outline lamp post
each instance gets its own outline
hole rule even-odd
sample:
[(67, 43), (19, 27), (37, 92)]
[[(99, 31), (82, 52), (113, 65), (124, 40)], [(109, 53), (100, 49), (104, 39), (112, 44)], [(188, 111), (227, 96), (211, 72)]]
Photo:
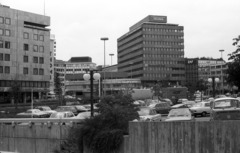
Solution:
[(215, 83), (219, 82), (219, 78), (217, 78), (214, 76), (210, 78), (208, 78), (208, 82), (212, 83), (212, 87), (213, 91), (212, 93), (213, 95), (213, 99), (215, 96)]
[(91, 107), (91, 117), (95, 116), (94, 115), (93, 102), (93, 80), (99, 80), (101, 76), (100, 75), (99, 73), (94, 73), (93, 74), (94, 70), (90, 69), (90, 74), (88, 74), (88, 73), (83, 75), (83, 77), (85, 81), (89, 81), (90, 79), (90, 93)]
[(103, 37), (100, 39), (104, 41), (104, 69), (106, 65), (105, 64), (105, 41), (110, 39), (106, 38), (108, 37)]
[(111, 67), (112, 65), (112, 56), (114, 56), (114, 54), (110, 53), (112, 54), (108, 54), (111, 56)]
[[(106, 65), (105, 60), (105, 41), (110, 40), (106, 37), (101, 37), (103, 38), (99, 39), (104, 41), (104, 69)], [(103, 91), (103, 95), (105, 95), (104, 89), (104, 85), (102, 85)], [(105, 80), (105, 72), (104, 70), (103, 80)]]
[(221, 59), (223, 59), (222, 54), (223, 51), (224, 53), (224, 50), (219, 50), (220, 53), (221, 51)]

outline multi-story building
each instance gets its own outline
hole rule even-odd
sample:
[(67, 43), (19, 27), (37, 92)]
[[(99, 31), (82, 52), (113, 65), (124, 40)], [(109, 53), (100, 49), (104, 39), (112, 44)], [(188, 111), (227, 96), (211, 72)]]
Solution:
[(54, 70), (54, 63), (56, 55), (56, 44), (55, 35), (51, 34), (50, 37), (50, 92), (53, 93), (54, 91), (54, 73), (55, 75)]
[(208, 91), (212, 90), (211, 87), (211, 83), (207, 81), (209, 80), (207, 79), (214, 77), (219, 79), (219, 82), (215, 83), (217, 84), (216, 86), (219, 92), (220, 93), (224, 93), (224, 90), (228, 90), (229, 88), (226, 82), (227, 73), (226, 75), (227, 66), (225, 61), (221, 59), (206, 58), (202, 57), (204, 58), (187, 58), (185, 59), (186, 71), (186, 86), (187, 86), (190, 93), (192, 94), (200, 88), (200, 84), (202, 84), (207, 88), (208, 86), (209, 90)]
[(118, 71), (128, 73), (128, 78), (140, 78), (143, 86), (147, 86), (159, 81), (167, 82), (172, 85), (185, 85), (185, 73), (184, 50), (184, 37), (183, 26), (179, 26), (178, 24), (173, 24), (167, 23), (167, 16), (161, 16), (149, 15), (134, 25), (130, 27), (129, 32), (117, 39), (118, 45)]
[(10, 103), (10, 91), (12, 86), (14, 82), (17, 82), (19, 87), (21, 88), (21, 97), (18, 102), (30, 102), (32, 98), (31, 97), (37, 98), (41, 98), (42, 94), (49, 88), (50, 73), (49, 69), (50, 61), (50, 29), (46, 28), (50, 25), (50, 17), (27, 12), (13, 9), (7, 6), (0, 5), (0, 103)]

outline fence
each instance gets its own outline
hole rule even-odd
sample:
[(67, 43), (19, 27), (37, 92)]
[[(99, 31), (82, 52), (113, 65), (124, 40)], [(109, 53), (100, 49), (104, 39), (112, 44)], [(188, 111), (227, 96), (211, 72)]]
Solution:
[(7, 151), (23, 153), (52, 153), (55, 149), (59, 149), (61, 143), (68, 138), (69, 131), (75, 126), (79, 126), (81, 121), (72, 119), (71, 120), (67, 119), (51, 119), (48, 118), (44, 119), (0, 119), (0, 151)]
[(129, 147), (127, 148), (125, 153), (239, 153), (240, 151), (240, 121), (217, 121), (209, 122), (204, 122), (129, 122), (130, 129), (129, 138), (125, 138), (125, 141), (129, 141)]
[[(214, 121), (210, 122), (206, 121), (207, 122), (129, 122), (129, 135), (124, 137), (124, 141), (118, 153), (240, 153), (240, 145), (239, 141), (240, 135), (240, 121)], [(59, 124), (51, 124), (53, 121), (46, 122), (48, 118), (43, 125), (40, 121), (35, 121), (36, 126), (32, 125), (33, 120), (25, 125), (24, 126), (16, 125), (21, 120), (17, 120), (8, 124), (0, 124), (0, 151), (10, 151), (14, 152), (17, 151), (21, 153), (50, 153), (55, 149), (60, 147), (60, 143), (68, 138), (68, 134), (72, 127), (76, 126), (74, 122), (78, 122), (81, 126), (81, 121), (67, 120), (63, 122), (69, 125), (67, 126)], [(84, 153), (89, 153), (89, 151), (84, 147)], [(63, 121), (56, 120), (55, 123), (62, 123)], [(1, 120), (0, 123), (8, 123)]]

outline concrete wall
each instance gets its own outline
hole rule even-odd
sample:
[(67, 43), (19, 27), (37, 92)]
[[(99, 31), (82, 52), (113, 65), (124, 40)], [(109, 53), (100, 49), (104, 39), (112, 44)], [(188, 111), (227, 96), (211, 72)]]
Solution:
[(21, 153), (52, 153), (54, 149), (56, 149), (60, 147), (60, 143), (68, 138), (68, 134), (72, 127), (68, 126), (61, 125), (51, 125), (53, 126), (49, 127), (46, 125), (37, 125), (30, 127), (27, 125), (18, 125), (14, 127), (11, 125), (7, 125), (1, 124), (0, 127), (0, 151), (15, 151)]

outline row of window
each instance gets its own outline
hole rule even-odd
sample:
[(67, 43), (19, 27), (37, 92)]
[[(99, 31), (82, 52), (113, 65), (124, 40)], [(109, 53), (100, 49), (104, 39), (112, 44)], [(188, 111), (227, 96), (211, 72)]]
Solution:
[[(35, 81), (19, 81), (21, 85), (21, 87), (34, 87), (45, 88), (49, 87), (49, 82)], [(13, 83), (13, 81), (9, 80), (0, 80), (0, 87), (11, 87), (11, 86)]]
[(10, 74), (10, 66), (0, 66), (0, 73)]
[(143, 50), (152, 51), (178, 51), (182, 52), (185, 50), (182, 48), (164, 48), (160, 47), (162, 48), (158, 47), (144, 47)]
[(10, 61), (10, 54), (6, 54), (0, 53), (0, 61)]
[(10, 36), (11, 35), (11, 31), (8, 29), (1, 29), (0, 27), (0, 36)]
[[(45, 64), (44, 63), (44, 57), (38, 57), (34, 56), (33, 59), (33, 63)], [(24, 63), (28, 63), (29, 61), (29, 56), (25, 55), (23, 57), (23, 61)]]
[(6, 17), (5, 18), (1, 16), (0, 17), (0, 24), (4, 24), (11, 25), (11, 19)]
[(157, 60), (155, 61), (147, 61), (145, 62), (149, 64), (152, 65), (150, 64), (155, 65), (164, 65), (168, 64), (175, 65), (179, 62), (175, 61), (161, 61)]
[[(44, 69), (42, 68), (33, 68), (33, 75), (44, 75)], [(10, 66), (0, 66), (0, 73), (10, 74)], [(23, 73), (24, 75), (28, 75), (29, 73), (29, 68), (28, 67), (24, 67), (23, 69)]]
[(167, 32), (183, 32), (183, 30), (181, 29), (171, 29), (159, 28), (155, 27), (157, 28), (143, 28), (143, 31), (154, 31)]
[(183, 39), (183, 36), (171, 35), (156, 35), (151, 34), (147, 35), (143, 35), (143, 37), (148, 38), (152, 38), (165, 39)]
[[(36, 41), (40, 40), (38, 41), (44, 41), (44, 35), (37, 34), (33, 34), (33, 40), (38, 40)], [(29, 33), (28, 32), (24, 32), (23, 35), (24, 40), (25, 39), (29, 39)]]
[(157, 58), (182, 58), (185, 56), (181, 55), (171, 54), (172, 55), (168, 54), (148, 54), (144, 55), (144, 57)]
[(143, 44), (147, 44), (156, 45), (184, 45), (184, 43), (182, 42), (172, 42), (158, 41), (143, 41)]
[[(43, 53), (44, 51), (44, 46), (33, 45), (33, 50), (34, 52), (38, 52)], [(27, 44), (23, 44), (23, 50), (25, 51), (29, 51), (30, 47), (29, 46), (31, 45)]]
[(0, 40), (0, 48), (4, 48), (9, 49), (11, 48), (11, 44), (10, 41), (6, 41)]

